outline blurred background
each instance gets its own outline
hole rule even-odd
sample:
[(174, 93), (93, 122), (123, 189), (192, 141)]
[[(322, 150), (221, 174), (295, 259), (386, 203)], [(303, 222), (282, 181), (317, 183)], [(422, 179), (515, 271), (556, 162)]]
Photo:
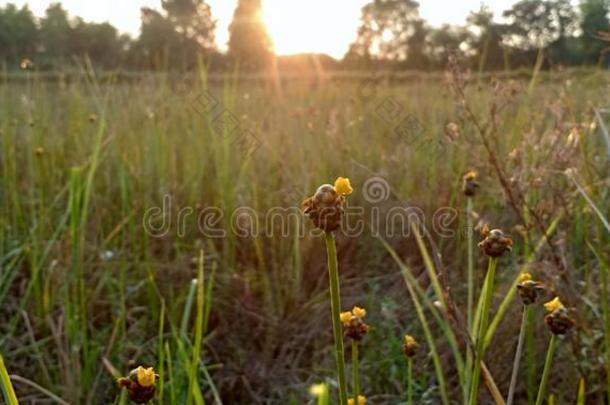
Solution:
[[(464, 340), (447, 340), (452, 323), (434, 304), (437, 299), (422, 254), (402, 209), (413, 206), (429, 231), (428, 246), (458, 308), (465, 314), (467, 298), (468, 238), (482, 239), (477, 230), (485, 223), (509, 233), (514, 240), (513, 252), (500, 260), (492, 308), (495, 329), (487, 354), (489, 369), (502, 393), (507, 392), (522, 310), (515, 288), (515, 277), (525, 269), (546, 285), (544, 301), (558, 294), (573, 314), (577, 326), (560, 342), (547, 392), (559, 403), (605, 404), (610, 387), (610, 307), (606, 279), (610, 257), (610, 147), (609, 124), (610, 0), (435, 1), (387, 0), (167, 0), (67, 1), (60, 3), (41, 1), (0, 2), (0, 350), (20, 403), (125, 404), (128, 396), (117, 388), (115, 378), (140, 365), (154, 368), (160, 377), (154, 403), (299, 404), (315, 402), (308, 388), (322, 382), (336, 395), (325, 245), (299, 207), (321, 185), (348, 176), (355, 190), (348, 200), (355, 227), (337, 233), (343, 309), (365, 306), (371, 331), (360, 347), (361, 390), (372, 404), (404, 404), (407, 369), (401, 346), (405, 332), (417, 337), (422, 347), (413, 361), (415, 404), (439, 404), (445, 388), (452, 403), (465, 403)], [(534, 404), (549, 336), (540, 306), (530, 316), (515, 403)], [(406, 268), (418, 282), (431, 337), (427, 340), (403, 274)], [(480, 186), (469, 210), (461, 188), (464, 172), (477, 170)], [(488, 259), (474, 248), (475, 291), (480, 291)], [(480, 404), (493, 403), (481, 386)], [(443, 364), (441, 372), (434, 367), (434, 352)]]

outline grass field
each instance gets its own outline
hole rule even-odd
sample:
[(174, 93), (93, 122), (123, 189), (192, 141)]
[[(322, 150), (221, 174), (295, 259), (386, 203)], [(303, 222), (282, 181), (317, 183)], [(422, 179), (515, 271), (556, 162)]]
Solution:
[[(438, 404), (446, 391), (450, 403), (468, 402), (468, 351), (455, 323), (463, 323), (481, 291), (487, 260), (475, 245), (482, 237), (470, 228), (481, 220), (512, 235), (513, 251), (499, 260), (491, 303), (487, 364), (501, 394), (507, 395), (522, 311), (514, 283), (521, 269), (530, 271), (546, 288), (540, 303), (559, 295), (577, 323), (574, 329), (559, 340), (547, 390), (556, 403), (600, 404), (609, 401), (610, 331), (606, 277), (610, 255), (609, 143), (610, 115), (604, 114), (610, 82), (608, 72), (589, 70), (547, 72), (509, 77), (454, 75), (451, 84), (440, 74), (399, 81), (365, 76), (324, 81), (313, 77), (276, 84), (228, 77), (208, 83), (204, 73), (189, 82), (152, 74), (124, 81), (84, 72), (65, 80), (42, 79), (34, 71), (0, 84), (0, 352), (20, 403), (127, 403), (127, 392), (119, 390), (114, 379), (139, 365), (154, 367), (158, 375), (156, 403), (298, 404), (314, 402), (308, 387), (326, 381), (332, 399), (337, 392), (324, 238), (300, 212), (300, 203), (321, 185), (348, 176), (355, 190), (349, 199), (351, 229), (337, 234), (342, 309), (365, 306), (370, 331), (360, 346), (360, 390), (372, 404), (398, 404), (407, 401), (407, 362), (401, 348), (405, 332), (415, 336), (422, 346), (413, 360), (412, 393), (415, 404)], [(540, 304), (530, 310), (515, 398), (517, 404), (534, 403), (550, 337)], [(481, 186), (472, 200), (472, 220), (466, 215), (467, 199), (461, 191), (463, 174), (475, 169)], [(407, 205), (420, 215), (427, 231), (422, 240), (400, 213)], [(469, 235), (474, 239), (472, 280), (468, 279)], [(461, 321), (446, 313), (453, 301), (464, 317)], [(479, 403), (493, 403), (481, 381)], [(351, 377), (350, 348), (346, 341), (346, 363)], [(475, 301), (468, 305), (469, 285)]]

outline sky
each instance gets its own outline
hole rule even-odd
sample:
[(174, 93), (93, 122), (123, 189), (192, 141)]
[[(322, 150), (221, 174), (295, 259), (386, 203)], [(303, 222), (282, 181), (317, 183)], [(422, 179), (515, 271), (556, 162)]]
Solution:
[[(263, 17), (278, 54), (291, 54), (305, 52), (314, 52), (325, 53), (338, 58), (342, 57), (355, 37), (360, 18), (360, 9), (369, 0), (263, 0)], [(71, 15), (83, 17), (87, 21), (110, 22), (120, 30), (136, 37), (140, 30), (140, 7), (160, 8), (160, 0), (63, 0), (61, 2)], [(420, 15), (435, 27), (444, 23), (462, 24), (470, 11), (478, 9), (482, 5), (482, 0), (420, 0)], [(228, 37), (228, 29), (237, 0), (208, 0), (217, 23), (216, 39), (219, 46), (224, 50)], [(41, 16), (52, 1), (36, 0), (0, 0), (0, 6), (12, 3), (19, 5), (28, 4), (34, 14)], [(516, 0), (486, 0), (485, 2), (497, 15), (512, 5)], [(324, 14), (317, 11), (324, 10)]]

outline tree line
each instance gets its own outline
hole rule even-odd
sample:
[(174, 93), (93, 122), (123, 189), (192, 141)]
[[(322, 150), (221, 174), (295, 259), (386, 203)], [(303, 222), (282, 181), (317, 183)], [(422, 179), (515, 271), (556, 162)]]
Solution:
[[(455, 54), (477, 70), (492, 70), (531, 66), (542, 54), (547, 65), (608, 65), (610, 46), (610, 0), (583, 0), (575, 7), (570, 0), (520, 0), (502, 14), (501, 23), (487, 7), (471, 12), (463, 26), (445, 25), (438, 28), (432, 27), (419, 15), (419, 4), (413, 0), (372, 0), (362, 8), (360, 25), (346, 54), (340, 62), (323, 57), (324, 65), (340, 68), (361, 69), (380, 67), (391, 69), (434, 69), (444, 67), (449, 56)], [(206, 0), (161, 0), (161, 9), (141, 8), (141, 31), (136, 39), (122, 34), (112, 24), (88, 22), (79, 17), (71, 17), (59, 2), (51, 4), (40, 18), (35, 17), (27, 5), (20, 8), (10, 3), (0, 9), (0, 62), (6, 71), (19, 67), (46, 70), (60, 69), (74, 62), (75, 58), (88, 57), (94, 66), (107, 69), (156, 70), (188, 70), (202, 63), (216, 70), (241, 68), (251, 70), (265, 69), (275, 62), (272, 42), (260, 18), (261, 0), (238, 0), (229, 29), (228, 51), (220, 52), (214, 34), (217, 23)]]

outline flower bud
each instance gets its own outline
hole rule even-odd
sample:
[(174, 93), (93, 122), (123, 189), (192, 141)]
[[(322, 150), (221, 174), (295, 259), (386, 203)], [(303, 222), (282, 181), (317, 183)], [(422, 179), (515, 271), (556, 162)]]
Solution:
[(493, 229), (487, 234), (485, 239), (478, 244), (478, 245), (485, 253), (488, 256), (496, 258), (502, 256), (506, 252), (510, 252), (512, 249), (513, 242), (511, 238), (506, 235), (499, 229)]
[(405, 356), (409, 358), (414, 357), (419, 347), (419, 345), (415, 339), (410, 335), (405, 335), (404, 338), (403, 347), (403, 351), (405, 354)]
[(117, 380), (118, 385), (122, 388), (126, 388), (129, 394), (130, 400), (135, 403), (140, 404), (146, 403), (153, 399), (156, 390), (155, 385), (156, 382), (159, 377), (154, 371), (153, 367), (147, 368), (140, 366), (137, 368), (132, 370), (127, 377), (122, 377)]
[(556, 335), (564, 335), (574, 326), (575, 322), (571, 317), (569, 311), (561, 302), (557, 296), (555, 299), (544, 304), (546, 310), (549, 312), (544, 319), (552, 333)]

